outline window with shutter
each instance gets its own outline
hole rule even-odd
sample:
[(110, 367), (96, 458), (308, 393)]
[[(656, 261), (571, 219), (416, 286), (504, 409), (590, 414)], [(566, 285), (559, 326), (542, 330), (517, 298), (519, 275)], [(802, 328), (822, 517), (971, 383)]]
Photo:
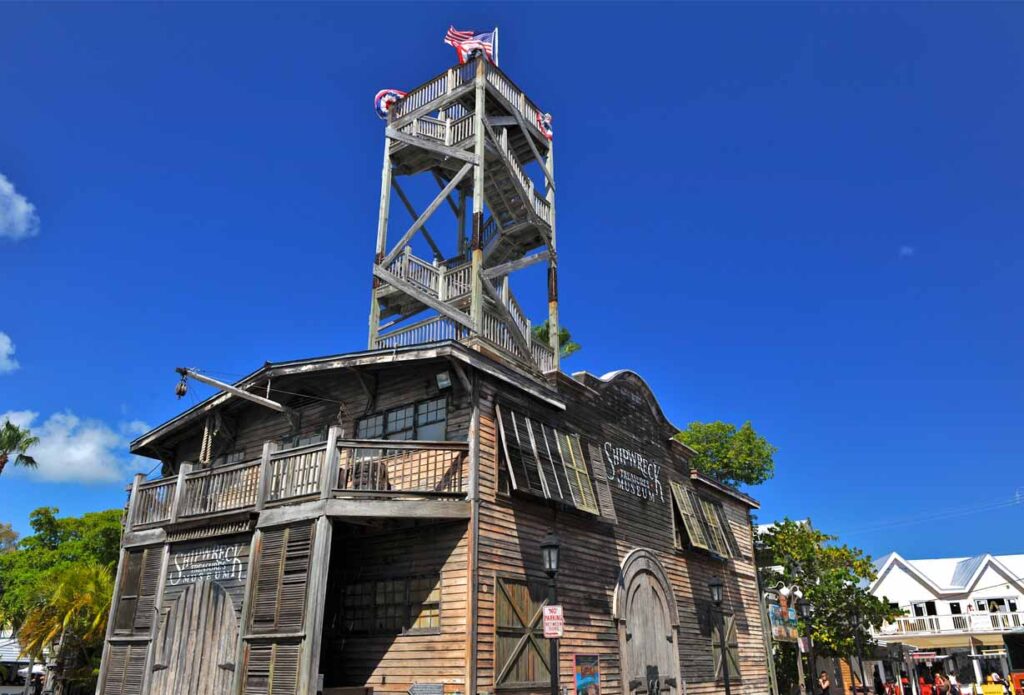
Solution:
[(101, 693), (103, 695), (141, 695), (149, 642), (143, 643), (122, 644), (110, 643), (107, 655), (106, 673)]
[(246, 669), (243, 684), (243, 695), (295, 695), (298, 687), (299, 668), (302, 649), (301, 644), (249, 644), (246, 651)]
[[(681, 522), (690, 546), (707, 550), (708, 543), (688, 490), (679, 483), (674, 481), (670, 481), (676, 514)], [(677, 521), (676, 547), (684, 547), (683, 539)]]
[(578, 434), (565, 433), (509, 408), (500, 405), (496, 407), (503, 454), (511, 485), (513, 489), (543, 498), (556, 500), (593, 514), (601, 514)]
[(708, 530), (708, 538), (710, 550), (715, 553), (724, 558), (730, 557), (728, 546), (713, 503), (703, 498), (698, 498), (701, 513)]
[(545, 588), (540, 584), (521, 579), (498, 577), (496, 581), (495, 594), (495, 663), (496, 669), (495, 688), (543, 687), (549, 683), (550, 677), (547, 642), (543, 637), (542, 608), (546, 605)]
[(269, 529), (262, 532), (253, 591), (250, 619), (252, 633), (261, 634), (297, 632), (303, 628), (306, 595), (312, 546), (313, 528), (310, 523), (299, 526)]
[(114, 635), (149, 635), (156, 615), (155, 599), (159, 582), (163, 551), (162, 546), (140, 550), (128, 551), (123, 564), (121, 581), (118, 593), (117, 608), (114, 620)]
[[(726, 639), (726, 646), (725, 661), (728, 665), (730, 679), (736, 679), (740, 678), (739, 661), (739, 648), (735, 615), (725, 615), (724, 620)], [(721, 636), (722, 621), (720, 616), (715, 616), (712, 632), (712, 657), (715, 679), (722, 680), (723, 676), (722, 668), (723, 658), (721, 646)]]

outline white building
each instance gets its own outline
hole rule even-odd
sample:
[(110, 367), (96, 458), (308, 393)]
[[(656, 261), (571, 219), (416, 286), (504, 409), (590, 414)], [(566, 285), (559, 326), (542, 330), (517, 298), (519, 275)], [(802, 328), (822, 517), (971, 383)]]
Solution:
[[(1003, 637), (1009, 631), (1020, 631), (1024, 625), (1024, 555), (980, 555), (972, 557), (908, 560), (894, 552), (877, 561), (878, 575), (870, 590), (874, 595), (887, 600), (904, 611), (905, 616), (884, 627), (874, 635), (881, 644), (899, 642), (925, 652), (918, 659), (934, 665), (941, 661), (947, 672), (957, 673), (963, 682), (981, 682), (983, 676), (994, 670), (1006, 675), (1008, 670)], [(928, 652), (936, 655), (929, 660)]]

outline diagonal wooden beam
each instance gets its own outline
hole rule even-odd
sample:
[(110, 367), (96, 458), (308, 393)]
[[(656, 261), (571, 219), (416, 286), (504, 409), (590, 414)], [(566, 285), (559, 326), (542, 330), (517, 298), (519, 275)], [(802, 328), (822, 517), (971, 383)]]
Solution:
[[(400, 186), (396, 178), (392, 178), (392, 185), (407, 210), (414, 221), (418, 218), (418, 214)], [(444, 256), (428, 231), (425, 223), (421, 228), (422, 233), (431, 248), (436, 260), (440, 261), (444, 261)]]
[(472, 331), (477, 330), (469, 316), (445, 303), (405, 280), (398, 277), (381, 266), (374, 266), (373, 271), (374, 275), (389, 285), (412, 297), (441, 314), (459, 323)]
[(501, 297), (490, 281), (483, 277), (481, 272), (482, 281), (481, 284), (484, 290), (496, 304), (499, 313), (507, 325), (509, 331), (517, 345), (523, 352), (525, 359), (532, 361), (533, 359), (532, 351), (529, 343), (523, 335)]
[(475, 154), (466, 151), (461, 149), (433, 142), (426, 138), (417, 137), (400, 132), (392, 127), (388, 127), (386, 131), (386, 136), (390, 139), (399, 141), (449, 157), (472, 163), (476, 163), (477, 159)]
[(385, 268), (389, 266), (409, 242), (416, 233), (444, 200), (474, 166), (467, 162), (463, 167), (417, 219), (392, 250), (382, 261), (380, 265)]
[(552, 190), (555, 190), (555, 183), (552, 175), (540, 154), (531, 134), (527, 128), (524, 120), (517, 108), (513, 112), (514, 116), (523, 132), (531, 151), (535, 158), (537, 163), (545, 175), (548, 184)]
[(491, 279), (507, 275), (513, 272), (542, 261), (547, 260), (550, 254), (547, 249), (536, 254), (498, 265), (482, 271), (482, 276), (486, 279)]

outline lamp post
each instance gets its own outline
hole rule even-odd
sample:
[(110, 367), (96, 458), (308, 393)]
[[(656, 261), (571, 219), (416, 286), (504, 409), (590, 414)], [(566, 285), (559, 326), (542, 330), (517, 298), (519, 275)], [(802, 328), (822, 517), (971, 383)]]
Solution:
[[(859, 607), (855, 606), (854, 611), (851, 617), (851, 626), (853, 633), (855, 646), (859, 667), (861, 687), (867, 693), (862, 653), (862, 649), (860, 635), (860, 626), (861, 620)], [(857, 692), (854, 686), (853, 692)]]
[(813, 684), (817, 672), (812, 631), (812, 605), (807, 601), (800, 602), (800, 612), (806, 626), (808, 645), (808, 666), (807, 689), (807, 693), (814, 693), (814, 688)]
[[(548, 605), (557, 605), (556, 577), (559, 568), (560, 538), (551, 530), (543, 540), (540, 545), (544, 570), (548, 577)], [(559, 671), (558, 640), (552, 637), (549, 641), (549, 663), (551, 695), (559, 695)]]
[(720, 654), (721, 654), (722, 669), (725, 691), (725, 695), (731, 695), (731, 691), (729, 671), (729, 661), (728, 656), (724, 613), (721, 608), (723, 600), (723, 583), (721, 579), (716, 577), (709, 581), (708, 586), (712, 602), (717, 610), (719, 621)]

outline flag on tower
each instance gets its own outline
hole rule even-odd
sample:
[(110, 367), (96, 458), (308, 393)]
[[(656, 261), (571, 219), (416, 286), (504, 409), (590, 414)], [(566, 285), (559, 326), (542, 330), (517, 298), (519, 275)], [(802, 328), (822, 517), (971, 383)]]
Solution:
[(497, 33), (497, 28), (488, 33), (474, 34), (473, 30), (457, 30), (451, 25), (443, 42), (454, 47), (461, 63), (466, 63), (475, 50), (482, 51), (489, 61), (495, 62), (495, 48)]
[(380, 118), (387, 118), (387, 113), (391, 106), (398, 101), (406, 96), (406, 92), (396, 89), (382, 89), (375, 96), (374, 102), (375, 110)]

